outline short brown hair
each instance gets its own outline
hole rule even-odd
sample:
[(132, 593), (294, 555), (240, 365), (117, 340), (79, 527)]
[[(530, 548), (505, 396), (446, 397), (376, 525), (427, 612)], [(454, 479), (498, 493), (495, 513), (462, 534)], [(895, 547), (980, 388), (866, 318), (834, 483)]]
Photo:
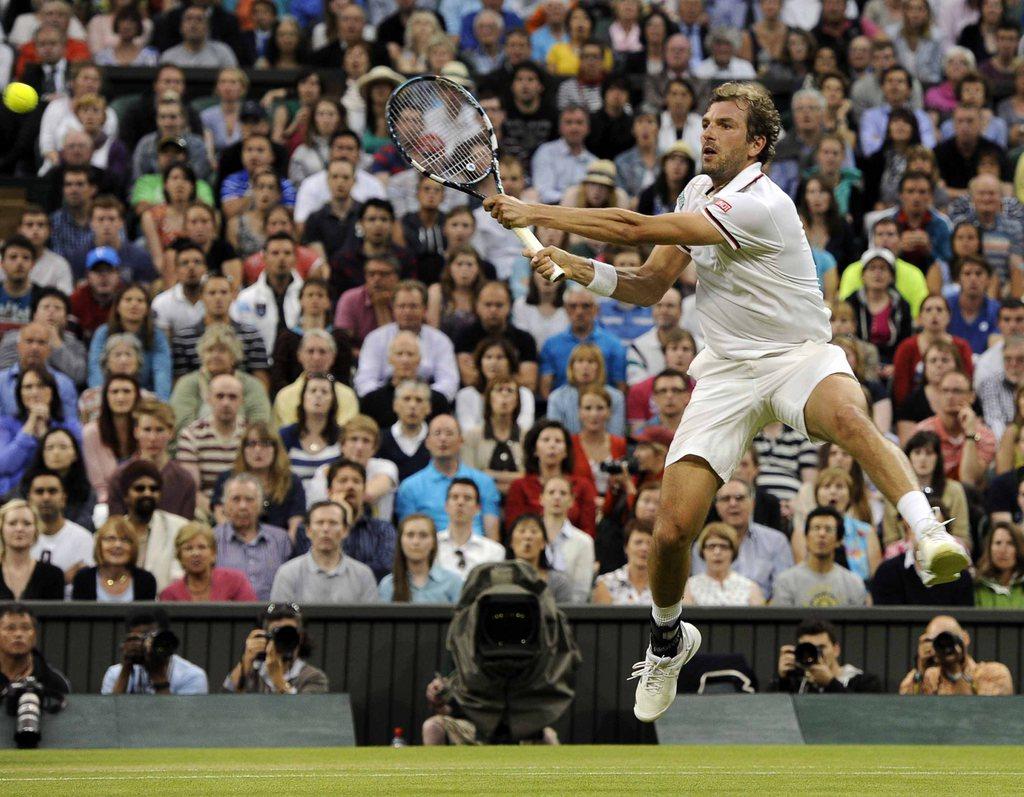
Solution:
[(98, 209), (115, 210), (123, 220), (125, 216), (125, 207), (123, 203), (113, 195), (108, 194), (104, 194), (96, 197), (91, 206), (90, 214)]
[(723, 522), (713, 522), (704, 527), (697, 540), (697, 550), (702, 559), (704, 558), (703, 551), (704, 546), (707, 540), (712, 537), (721, 539), (725, 541), (729, 544), (733, 554), (733, 562), (738, 555), (739, 543), (736, 531), (730, 526)]
[(776, 144), (782, 129), (780, 116), (769, 93), (763, 86), (753, 83), (728, 82), (719, 86), (712, 92), (709, 104), (732, 101), (747, 111), (747, 141), (751, 142), (757, 137), (764, 137), (766, 142), (760, 154), (760, 160), (767, 165), (774, 157)]
[(173, 409), (169, 404), (153, 398), (140, 398), (132, 414), (134, 423), (137, 424), (142, 417), (152, 417), (170, 430), (174, 430), (176, 425), (176, 417)]
[(123, 537), (128, 541), (130, 549), (130, 562), (131, 566), (137, 565), (139, 550), (139, 544), (138, 537), (133, 527), (124, 515), (116, 515), (107, 520), (97, 531), (95, 535), (94, 552), (94, 559), (98, 567), (107, 564), (102, 556), (101, 541), (104, 534), (108, 532), (114, 532)]

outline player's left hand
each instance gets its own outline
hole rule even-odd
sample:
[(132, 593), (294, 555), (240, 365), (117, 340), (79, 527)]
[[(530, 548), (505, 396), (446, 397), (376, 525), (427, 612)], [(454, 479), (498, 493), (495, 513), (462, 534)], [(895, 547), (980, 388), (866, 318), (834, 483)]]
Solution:
[(505, 227), (509, 229), (528, 227), (534, 223), (529, 212), (529, 205), (513, 197), (499, 194), (485, 199), (483, 204), (484, 208), (491, 216)]
[(524, 256), (530, 258), (531, 268), (546, 279), (551, 279), (555, 266), (560, 267), (565, 275), (565, 279), (573, 279), (575, 274), (578, 273), (578, 267), (587, 263), (587, 259), (567, 252), (557, 247), (551, 246), (544, 248), (533, 254), (526, 250), (523, 251)]

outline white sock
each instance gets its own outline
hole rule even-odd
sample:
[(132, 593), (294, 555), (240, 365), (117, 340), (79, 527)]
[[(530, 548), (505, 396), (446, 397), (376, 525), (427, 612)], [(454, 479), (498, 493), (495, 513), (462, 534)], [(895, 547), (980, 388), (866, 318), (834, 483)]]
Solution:
[(935, 522), (935, 517), (926, 497), (922, 491), (916, 490), (903, 495), (897, 503), (897, 508), (900, 514), (906, 521), (916, 535)]
[(669, 607), (664, 607), (652, 606), (652, 617), (657, 625), (667, 627), (673, 625), (681, 616), (681, 602), (678, 602)]

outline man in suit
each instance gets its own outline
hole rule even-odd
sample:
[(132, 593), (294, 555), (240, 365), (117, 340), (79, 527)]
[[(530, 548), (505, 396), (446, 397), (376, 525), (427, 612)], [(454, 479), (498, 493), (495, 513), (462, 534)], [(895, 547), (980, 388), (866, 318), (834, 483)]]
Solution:
[(66, 92), (69, 88), (68, 57), (66, 52), (67, 46), (66, 35), (56, 26), (42, 24), (33, 37), (36, 60), (23, 65), (21, 75), (23, 81), (37, 90), (42, 102), (48, 102), (58, 95)]

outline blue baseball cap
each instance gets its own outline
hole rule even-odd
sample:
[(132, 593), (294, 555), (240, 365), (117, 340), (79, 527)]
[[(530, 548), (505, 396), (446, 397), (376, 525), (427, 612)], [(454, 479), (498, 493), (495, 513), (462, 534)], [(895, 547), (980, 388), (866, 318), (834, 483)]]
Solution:
[(88, 271), (99, 265), (104, 264), (115, 268), (121, 265), (120, 257), (115, 249), (111, 247), (105, 246), (95, 248), (90, 251), (86, 258), (85, 266)]

